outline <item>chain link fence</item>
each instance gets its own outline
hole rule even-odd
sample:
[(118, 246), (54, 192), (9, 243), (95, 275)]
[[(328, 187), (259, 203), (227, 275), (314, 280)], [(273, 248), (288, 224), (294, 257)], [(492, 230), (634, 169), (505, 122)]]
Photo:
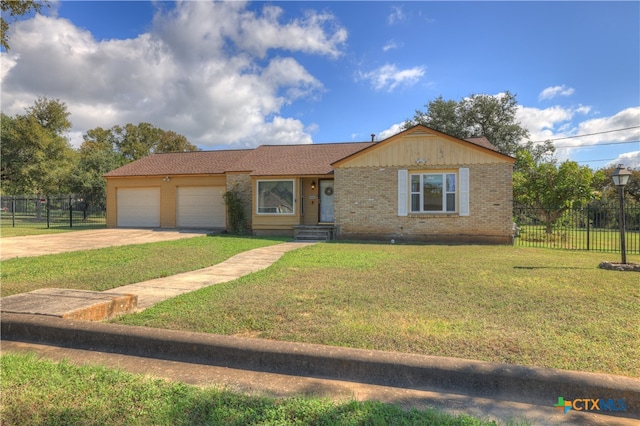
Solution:
[(93, 203), (86, 201), (82, 196), (72, 195), (40, 196), (0, 196), (0, 227), (9, 227), (52, 228), (56, 227), (73, 228), (101, 228), (106, 227), (106, 209), (103, 203)]

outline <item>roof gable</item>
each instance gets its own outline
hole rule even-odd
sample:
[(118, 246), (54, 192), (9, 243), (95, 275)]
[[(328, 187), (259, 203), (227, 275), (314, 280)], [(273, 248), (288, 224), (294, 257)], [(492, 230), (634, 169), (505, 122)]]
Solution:
[(369, 147), (333, 163), (334, 168), (349, 166), (350, 167), (362, 167), (369, 166), (382, 167), (420, 165), (443, 166), (478, 163), (514, 163), (515, 159), (499, 152), (485, 137), (478, 138), (460, 139), (421, 125), (416, 125), (404, 131), (392, 136)]

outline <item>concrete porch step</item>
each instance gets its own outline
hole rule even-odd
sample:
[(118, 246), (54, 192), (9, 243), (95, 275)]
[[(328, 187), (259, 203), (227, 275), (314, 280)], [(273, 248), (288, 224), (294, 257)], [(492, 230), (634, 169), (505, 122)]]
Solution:
[(335, 239), (335, 227), (328, 225), (300, 225), (298, 226), (294, 226), (294, 236), (295, 240), (300, 241), (329, 241)]

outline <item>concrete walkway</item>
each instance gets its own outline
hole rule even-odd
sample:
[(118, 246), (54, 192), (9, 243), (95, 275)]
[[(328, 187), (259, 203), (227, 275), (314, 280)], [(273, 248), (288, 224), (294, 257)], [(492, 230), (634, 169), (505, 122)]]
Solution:
[(216, 265), (207, 268), (119, 287), (108, 290), (102, 293), (129, 294), (137, 294), (137, 311), (143, 310), (155, 304), (178, 295), (200, 289), (208, 286), (233, 280), (268, 267), (278, 260), (287, 252), (299, 248), (315, 244), (314, 242), (288, 242), (259, 248), (240, 253)]

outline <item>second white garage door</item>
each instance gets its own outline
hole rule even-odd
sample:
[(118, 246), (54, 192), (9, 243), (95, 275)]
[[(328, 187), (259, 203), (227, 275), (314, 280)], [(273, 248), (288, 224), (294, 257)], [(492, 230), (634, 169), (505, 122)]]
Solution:
[(222, 195), (226, 189), (222, 186), (217, 187), (177, 187), (177, 227), (212, 228), (225, 228), (226, 224), (226, 210)]

